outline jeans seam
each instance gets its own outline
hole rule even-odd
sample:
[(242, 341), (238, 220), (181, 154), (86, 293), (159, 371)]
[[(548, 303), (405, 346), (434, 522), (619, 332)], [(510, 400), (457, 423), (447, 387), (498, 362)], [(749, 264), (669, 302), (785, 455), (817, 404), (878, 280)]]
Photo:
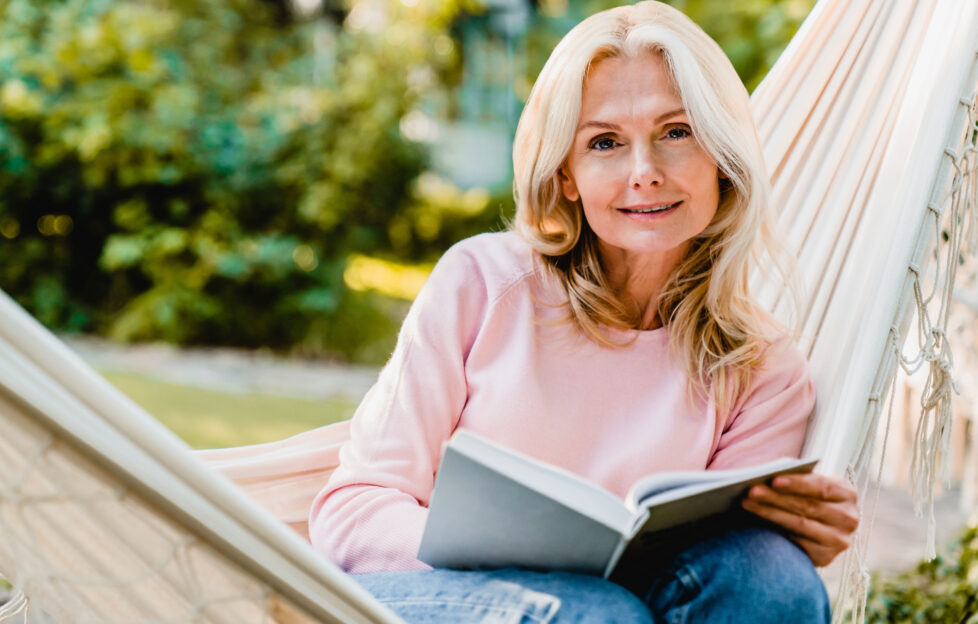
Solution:
[(687, 620), (688, 605), (683, 605), (682, 607), (676, 608), (670, 611), (668, 615), (669, 617), (669, 624), (684, 624)]
[(687, 590), (698, 593), (702, 590), (703, 585), (701, 580), (693, 567), (686, 565), (684, 565), (676, 569), (675, 574), (676, 578), (680, 581)]
[[(687, 598), (690, 594), (697, 595), (702, 591), (702, 584), (701, 580), (692, 567), (687, 564), (676, 564), (673, 568), (670, 574), (681, 586), (684, 591), (683, 599)], [(687, 622), (690, 605), (687, 603), (680, 606), (675, 606), (670, 609), (668, 613), (668, 624), (683, 624)]]
[[(423, 598), (407, 599), (394, 600), (380, 599), (387, 605), (392, 607), (397, 605), (412, 606), (420, 605), (449, 606), (472, 608), (476, 608), (508, 614), (514, 613), (543, 624), (551, 621), (556, 610), (551, 610), (551, 607), (555, 606), (553, 602), (548, 604), (544, 608), (546, 612), (541, 615), (526, 612), (524, 605), (512, 606), (484, 603), (468, 600), (455, 601), (451, 600)], [(560, 600), (552, 596), (559, 610)]]

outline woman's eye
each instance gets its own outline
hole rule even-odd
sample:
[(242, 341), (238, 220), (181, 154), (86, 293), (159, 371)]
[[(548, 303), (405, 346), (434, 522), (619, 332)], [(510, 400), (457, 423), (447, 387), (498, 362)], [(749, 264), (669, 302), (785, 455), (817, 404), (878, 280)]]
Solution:
[(666, 136), (668, 139), (677, 140), (688, 138), (692, 135), (691, 131), (685, 127), (674, 127), (667, 130)]
[(600, 137), (595, 139), (589, 144), (589, 148), (598, 151), (606, 151), (616, 147), (616, 142), (610, 137)]

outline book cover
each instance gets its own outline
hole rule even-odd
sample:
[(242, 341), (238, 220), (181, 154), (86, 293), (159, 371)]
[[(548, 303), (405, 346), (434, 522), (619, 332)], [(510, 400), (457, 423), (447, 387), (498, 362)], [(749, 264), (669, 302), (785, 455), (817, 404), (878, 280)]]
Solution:
[(817, 461), (784, 458), (749, 468), (721, 471), (661, 472), (639, 480), (624, 500), (572, 473), (505, 448), (472, 433), (460, 429), (443, 449), (418, 558), (435, 567), (478, 569), (515, 567), (588, 573), (618, 580), (655, 553), (662, 542), (692, 523), (740, 509), (738, 501), (751, 485), (788, 472), (810, 472)]

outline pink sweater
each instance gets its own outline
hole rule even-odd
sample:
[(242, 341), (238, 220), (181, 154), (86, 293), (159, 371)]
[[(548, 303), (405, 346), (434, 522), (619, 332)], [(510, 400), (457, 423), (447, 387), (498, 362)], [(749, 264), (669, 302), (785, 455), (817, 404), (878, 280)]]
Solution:
[(441, 258), (405, 319), (395, 352), (353, 417), (350, 441), (340, 451), (341, 464), (312, 504), (309, 535), (315, 549), (351, 573), (428, 568), (416, 558), (442, 445), (459, 426), (578, 474), (622, 497), (636, 479), (656, 471), (743, 467), (799, 452), (815, 398), (805, 359), (787, 339), (773, 344), (750, 392), (739, 400), (727, 418), (718, 417), (711, 401), (688, 397), (686, 377), (667, 354), (667, 330), (619, 331), (622, 340), (635, 339), (627, 348), (604, 348), (586, 339), (565, 317), (566, 309), (552, 304), (567, 300), (557, 287), (541, 277), (538, 262), (528, 245), (513, 233), (484, 234), (458, 243)]

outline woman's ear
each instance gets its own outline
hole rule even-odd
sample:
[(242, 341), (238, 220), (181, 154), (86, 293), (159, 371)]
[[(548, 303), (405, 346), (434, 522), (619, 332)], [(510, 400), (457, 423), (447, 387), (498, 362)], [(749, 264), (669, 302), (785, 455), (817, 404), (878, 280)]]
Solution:
[(558, 179), (560, 183), (562, 192), (566, 199), (572, 202), (576, 201), (581, 197), (575, 183), (567, 171), (565, 166), (562, 165), (557, 172)]
[(721, 193), (725, 192), (733, 186), (731, 181), (728, 175), (726, 175), (723, 171), (718, 169), (718, 188)]

